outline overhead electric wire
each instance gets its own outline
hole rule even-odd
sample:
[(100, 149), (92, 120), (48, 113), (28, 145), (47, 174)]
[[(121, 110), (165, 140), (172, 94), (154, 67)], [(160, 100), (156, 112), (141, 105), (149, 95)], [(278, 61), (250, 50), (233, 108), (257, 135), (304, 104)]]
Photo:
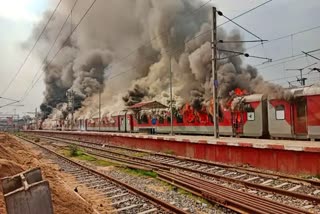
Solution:
[[(271, 39), (266, 42), (263, 43), (265, 44), (276, 41), (286, 38), (297, 35), (303, 33), (311, 31), (316, 29), (320, 29), (320, 25), (306, 29), (295, 32), (290, 34), (285, 34), (287, 35), (282, 36), (272, 39)], [(261, 45), (259, 44), (257, 45), (255, 45), (248, 48), (245, 49), (247, 50), (252, 49), (257, 47)]]
[(41, 73), (36, 82), (35, 80), (38, 75), (42, 70), (43, 66), (44, 66), (46, 61), (47, 61), (48, 57), (53, 49), (64, 28), (67, 23), (67, 22), (71, 15), (72, 11), (75, 7), (78, 1), (79, 0), (75, 0), (75, 1), (71, 9), (69, 14), (60, 28), (58, 33), (54, 41), (48, 51), (46, 56), (43, 60), (39, 68), (33, 78), (30, 85), (29, 86), (26, 90), (22, 97), (21, 96), (21, 100), (23, 100), (29, 92), (34, 86), (38, 80), (42, 76)]
[(33, 51), (43, 34), (47, 28), (47, 27), (52, 19), (54, 15), (62, 1), (63, 0), (60, 0), (56, 6), (50, 17), (39, 35), (36, 40), (32, 47), (28, 53), (24, 60), (17, 71), (14, 75), (13, 77), (3, 91), (2, 91), (0, 96), (1, 96), (6, 93), (9, 88), (10, 88), (12, 84), (15, 80), (21, 71), (27, 61), (31, 55)]
[(1, 108), (12, 105), (13, 104), (20, 102), (21, 101), (15, 101), (1, 106), (0, 107)]
[(18, 101), (10, 98), (0, 97), (0, 99), (8, 100), (9, 101)]
[[(76, 30), (85, 17), (91, 9), (97, 0), (93, 0), (93, 1), (82, 17), (80, 19), (76, 25), (73, 29), (70, 34), (66, 39), (59, 49), (56, 53), (51, 59), (48, 63), (47, 66), (50, 66), (53, 61), (63, 48), (64, 46), (69, 40), (72, 35)], [(42, 72), (38, 79), (36, 81), (33, 85), (31, 89), (29, 90), (28, 94), (24, 95), (26, 96), (22, 98), (24, 99), (27, 95), (28, 97), (28, 95), (33, 88), (40, 79), (42, 75), (45, 72)]]
[[(252, 11), (253, 11), (258, 8), (263, 6), (268, 3), (272, 1), (273, 0), (269, 0), (255, 7), (250, 9), (250, 10), (244, 12), (230, 19), (233, 20), (234, 20), (241, 17), (242, 16), (247, 14)], [(212, 29), (211, 27), (210, 29), (197, 35), (189, 40), (189, 41), (191, 40), (199, 37), (206, 34), (211, 33)], [(217, 29), (218, 28), (230, 22), (228, 19), (227, 21), (226, 21), (221, 24), (217, 25)]]
[[(290, 76), (278, 78), (267, 80), (265, 81), (271, 82), (275, 82), (279, 80), (282, 80), (296, 77), (299, 75), (292, 75)], [(308, 75), (312, 75), (312, 74), (306, 73), (304, 74), (303, 75), (303, 76)], [(318, 73), (313, 73), (313, 74), (317, 74)]]
[[(283, 64), (284, 63), (293, 61), (306, 57), (305, 54), (297, 54), (293, 56), (289, 56), (281, 58), (274, 60), (270, 63), (267, 63), (272, 65), (267, 65), (261, 68), (259, 68), (260, 70), (263, 69), (270, 67), (272, 67)], [(265, 62), (264, 64), (259, 64), (253, 66), (256, 67), (257, 67), (265, 65)], [(317, 49), (312, 51), (311, 52), (314, 52), (320, 51), (320, 49)], [(281, 62), (281, 61), (285, 60), (287, 59), (291, 59), (284, 62)], [(281, 63), (274, 64), (272, 64), (276, 62), (279, 62)], [(305, 53), (311, 53), (309, 52), (307, 52)]]
[[(263, 39), (250, 31), (239, 24), (226, 16), (225, 15), (221, 13), (223, 17), (227, 19), (227, 20), (231, 22), (242, 29), (248, 33), (252, 35), (261, 41), (263, 41)], [(219, 12), (218, 13), (219, 15)]]

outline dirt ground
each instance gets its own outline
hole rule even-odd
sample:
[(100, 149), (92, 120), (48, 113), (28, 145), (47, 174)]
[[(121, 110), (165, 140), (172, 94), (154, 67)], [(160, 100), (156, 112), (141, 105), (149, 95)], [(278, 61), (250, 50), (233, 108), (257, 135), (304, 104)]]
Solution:
[[(75, 214), (73, 213), (81, 214), (95, 213), (94, 212), (91, 206), (82, 200), (69, 188), (65, 184), (60, 178), (64, 176), (60, 171), (59, 173), (58, 167), (54, 167), (53, 165), (47, 163), (47, 160), (42, 159), (42, 155), (33, 151), (27, 146), (21, 143), (9, 136), (3, 133), (0, 133), (0, 179), (4, 177), (13, 175), (28, 169), (36, 167), (40, 167), (41, 168), (44, 179), (49, 181), (50, 186), (51, 190), (54, 210), (54, 213), (61, 214)], [(5, 213), (3, 193), (0, 184), (0, 214)]]

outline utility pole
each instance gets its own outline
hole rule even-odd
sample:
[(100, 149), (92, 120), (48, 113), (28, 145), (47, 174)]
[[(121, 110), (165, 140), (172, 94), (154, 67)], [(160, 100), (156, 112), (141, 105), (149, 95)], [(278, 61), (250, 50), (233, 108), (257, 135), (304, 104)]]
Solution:
[(72, 90), (69, 91), (68, 92), (67, 90), (66, 95), (68, 99), (68, 110), (71, 111), (71, 130), (73, 130), (74, 110), (74, 91)]
[(297, 81), (300, 81), (301, 85), (304, 86), (305, 86), (305, 82), (307, 79), (308, 78), (303, 78), (302, 70), (300, 70), (300, 79)]
[(35, 127), (37, 131), (38, 129), (38, 120), (37, 107), (35, 110)]
[(214, 110), (213, 114), (214, 130), (214, 135), (216, 139), (219, 138), (219, 123), (218, 125), (219, 120), (218, 119), (219, 115), (219, 111), (218, 92), (218, 88), (217, 69), (217, 31), (217, 11), (215, 7), (212, 7), (212, 65), (213, 85), (213, 92)]
[(172, 93), (173, 95), (172, 90), (172, 76), (171, 61), (171, 54), (170, 52), (169, 61), (169, 78), (170, 94), (170, 119), (171, 117), (170, 123), (171, 131), (170, 129), (170, 134), (173, 135), (173, 98)]
[(300, 71), (300, 78), (297, 77), (297, 81), (300, 82), (301, 86), (305, 86), (305, 81), (306, 83), (307, 78), (303, 77), (303, 73), (302, 73), (304, 69), (309, 68), (309, 67), (314, 65), (318, 63), (314, 63), (309, 65), (308, 65), (302, 68), (294, 69), (285, 69), (288, 70), (293, 71), (297, 70)]
[(99, 89), (99, 133), (101, 130), (101, 89)]
[(14, 113), (12, 117), (12, 131), (16, 131), (17, 122), (16, 124), (17, 121), (15, 120), (17, 119), (16, 116), (16, 109), (12, 109), (14, 110)]

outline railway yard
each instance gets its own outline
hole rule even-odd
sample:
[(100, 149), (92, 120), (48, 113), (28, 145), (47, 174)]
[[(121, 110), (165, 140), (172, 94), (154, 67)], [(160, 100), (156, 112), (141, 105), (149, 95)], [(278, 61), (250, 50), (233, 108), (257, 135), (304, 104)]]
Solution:
[[(78, 138), (71, 139), (57, 133), (25, 132), (14, 136), (2, 135), (23, 148), (28, 148), (31, 154), (36, 154), (40, 168), (42, 162), (57, 170), (57, 174), (64, 173), (59, 176), (59, 182), (64, 183), (77, 199), (81, 198), (83, 203), (91, 213), (104, 213), (289, 213), (320, 213), (320, 182), (315, 176), (301, 177), (263, 170), (244, 165), (232, 165), (173, 155), (172, 152), (157, 152), (134, 148), (130, 148), (117, 145), (96, 143)], [(7, 157), (10, 161), (10, 152)], [(2, 147), (5, 142), (1, 142)]]

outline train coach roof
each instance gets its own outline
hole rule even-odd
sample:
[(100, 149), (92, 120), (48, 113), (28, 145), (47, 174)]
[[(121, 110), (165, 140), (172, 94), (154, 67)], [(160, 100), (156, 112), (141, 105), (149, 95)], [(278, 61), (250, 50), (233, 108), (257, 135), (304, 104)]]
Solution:
[(309, 87), (295, 89), (292, 89), (291, 92), (292, 92), (294, 96), (305, 96), (316, 95), (320, 95), (320, 87), (318, 86), (313, 86)]
[(128, 109), (141, 110), (155, 109), (164, 108), (168, 108), (168, 107), (164, 105), (159, 102), (155, 101), (150, 101), (146, 102), (141, 102), (133, 105), (129, 107), (128, 108)]
[(244, 101), (247, 102), (253, 102), (260, 101), (264, 99), (264, 95), (262, 94), (252, 94), (250, 95), (244, 96)]

